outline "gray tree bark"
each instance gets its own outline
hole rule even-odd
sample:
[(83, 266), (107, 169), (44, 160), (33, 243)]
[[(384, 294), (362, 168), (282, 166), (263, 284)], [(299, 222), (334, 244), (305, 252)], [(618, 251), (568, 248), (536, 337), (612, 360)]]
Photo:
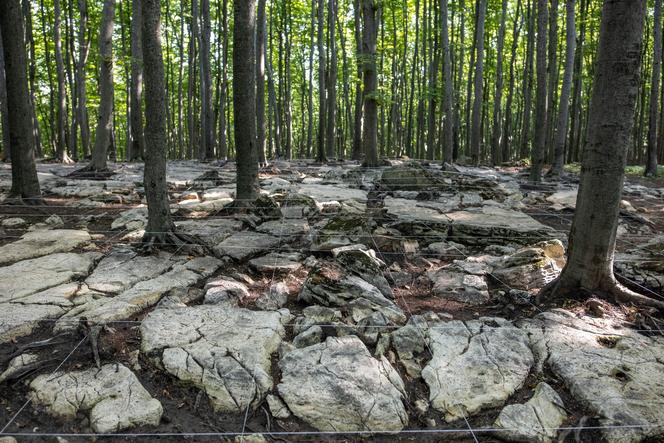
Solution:
[(531, 125), (532, 103), (533, 63), (534, 56), (535, 38), (535, 19), (536, 13), (534, 3), (535, 0), (528, 0), (527, 52), (525, 64), (525, 78), (523, 82), (523, 93), (524, 99), (523, 118), (519, 156), (521, 160), (527, 158), (530, 152), (531, 140)]
[(502, 160), (502, 151), (500, 145), (501, 140), (502, 122), (501, 114), (502, 104), (503, 80), (503, 52), (506, 28), (507, 0), (503, 0), (497, 47), (497, 55), (496, 78), (494, 102), (493, 113), (492, 134), (491, 139), (491, 157), (493, 165), (501, 164)]
[(537, 13), (536, 62), (537, 85), (536, 92), (536, 115), (535, 142), (532, 150), (531, 163), (530, 180), (536, 183), (541, 181), (542, 170), (546, 146), (547, 124), (547, 72), (546, 68), (547, 58), (547, 35), (548, 9), (547, 0), (538, 0)]
[(28, 86), (26, 54), (23, 38), (24, 32), (24, 25), (21, 7), (19, 0), (2, 0), (0, 4), (0, 31), (2, 36), (6, 78), (9, 142), (11, 148), (12, 168), (12, 182), (11, 195), (22, 199), (26, 204), (41, 204), (42, 200), (34, 159), (34, 136), (30, 95)]
[(363, 64), (364, 97), (362, 143), (366, 154), (365, 165), (368, 167), (378, 167), (378, 154), (377, 150), (378, 136), (378, 120), (377, 73), (376, 60), (378, 21), (377, 16), (379, 7), (374, 0), (362, 0), (363, 30), (363, 50), (362, 54)]
[(233, 1), (234, 19), (235, 25), (233, 35), (233, 82), (234, 124), (237, 164), (236, 202), (240, 206), (251, 204), (258, 197), (258, 164), (256, 140), (256, 110), (255, 67), (256, 59), (255, 48), (256, 14), (256, 0)]
[(142, 34), (141, 33), (142, 24), (141, 13), (141, 0), (132, 0), (131, 37), (131, 73), (130, 96), (130, 134), (131, 140), (129, 145), (130, 151), (128, 157), (130, 161), (135, 161), (144, 157), (144, 146), (143, 121), (141, 105), (142, 101), (143, 77)]
[(200, 0), (200, 15), (201, 21), (200, 44), (200, 56), (201, 98), (202, 148), (202, 160), (213, 160), (215, 156), (214, 114), (212, 96), (211, 53), (211, 31), (210, 4), (209, 0)]
[[(357, 71), (357, 75), (355, 91), (353, 133), (352, 160), (360, 160), (363, 154), (362, 145), (362, 110), (363, 106), (362, 75), (363, 70), (361, 64), (358, 62)], [(353, 6), (354, 8), (354, 23), (356, 51), (358, 55), (362, 54), (361, 12), (360, 0), (354, 0)]]
[(7, 94), (5, 72), (4, 54), (1, 33), (0, 36), (0, 122), (2, 130), (2, 156), (4, 161), (7, 161), (11, 159), (11, 154), (9, 134), (9, 113), (7, 105)]
[(640, 55), (643, 41), (643, 30), (646, 4), (645, 0), (609, 0), (604, 3), (600, 31), (598, 59), (590, 108), (587, 145), (583, 154), (582, 169), (574, 219), (570, 233), (567, 263), (559, 278), (543, 290), (542, 296), (552, 292), (558, 295), (581, 294), (596, 294), (619, 301), (640, 303), (664, 308), (664, 304), (627, 290), (618, 283), (613, 270), (615, 245), (627, 152), (632, 142), (635, 107), (639, 84)]
[(655, 0), (654, 21), (654, 52), (652, 72), (650, 102), (648, 136), (645, 176), (658, 176), (658, 149), (657, 136), (658, 130), (657, 126), (658, 120), (659, 97), (662, 55), (662, 23), (661, 19), (662, 9), (662, 0)]
[(336, 157), (335, 141), (336, 133), (336, 122), (337, 106), (336, 99), (337, 95), (336, 86), (338, 68), (337, 67), (336, 23), (337, 7), (336, 0), (328, 0), (328, 34), (330, 57), (327, 87), (327, 103), (326, 144), (326, 154), (328, 158)]
[(256, 94), (257, 138), (258, 160), (261, 165), (266, 165), (265, 147), (266, 137), (265, 114), (265, 71), (266, 49), (266, 0), (258, 0), (257, 18), (256, 47), (256, 55), (257, 59), (256, 68)]
[(567, 137), (571, 89), (574, 71), (574, 62), (576, 47), (575, 5), (575, 0), (566, 0), (566, 46), (565, 67), (562, 87), (560, 99), (559, 110), (554, 145), (554, 159), (551, 173), (554, 175), (560, 175), (563, 171), (565, 155), (565, 145)]
[(505, 109), (504, 128), (502, 132), (501, 145), (501, 157), (503, 162), (510, 160), (511, 144), (512, 140), (516, 140), (512, 133), (513, 129), (512, 118), (513, 115), (512, 108), (515, 84), (515, 63), (519, 40), (519, 36), (523, 20), (520, 16), (521, 4), (521, 0), (518, 0), (514, 20), (512, 36), (513, 40), (512, 42), (510, 63), (509, 72), (509, 80), (508, 93), (506, 101)]
[(112, 132), (113, 128), (113, 99), (114, 95), (113, 72), (113, 60), (112, 45), (113, 29), (115, 6), (115, 0), (105, 0), (102, 13), (102, 18), (99, 39), (100, 65), (100, 100), (98, 121), (91, 163), (89, 167), (92, 171), (102, 171), (107, 170), (107, 156), (108, 148), (111, 143)]
[(325, 147), (326, 111), (326, 66), (326, 54), (324, 42), (324, 22), (325, 0), (318, 0), (318, 32), (317, 37), (318, 59), (319, 87), (319, 101), (317, 147), (317, 161), (322, 162), (327, 162)]
[(472, 161), (474, 165), (478, 165), (480, 161), (480, 147), (482, 139), (481, 121), (483, 94), (484, 47), (485, 17), (486, 19), (487, 0), (478, 0), (477, 29), (475, 42), (476, 52), (474, 82), (474, 97), (472, 119), (471, 152)]
[(86, 33), (88, 20), (87, 0), (78, 0), (79, 21), (78, 34), (79, 53), (75, 71), (76, 83), (77, 106), (76, 110), (77, 114), (77, 121), (80, 131), (82, 150), (84, 156), (88, 155), (90, 151), (90, 132), (87, 105), (86, 78), (86, 66), (89, 54), (90, 47)]
[(65, 74), (62, 47), (61, 29), (62, 25), (60, 0), (54, 0), (54, 41), (56, 68), (57, 86), (56, 123), (56, 160), (65, 163), (70, 163), (72, 162), (67, 153), (67, 141), (66, 137), (67, 119), (67, 108), (66, 103), (67, 93), (65, 83)]
[(443, 61), (444, 96), (443, 101), (444, 120), (443, 125), (443, 133), (441, 138), (443, 147), (443, 162), (453, 163), (454, 131), (454, 96), (452, 80), (452, 64), (449, 38), (448, 11), (448, 0), (440, 0), (441, 20), (441, 40), (444, 60)]

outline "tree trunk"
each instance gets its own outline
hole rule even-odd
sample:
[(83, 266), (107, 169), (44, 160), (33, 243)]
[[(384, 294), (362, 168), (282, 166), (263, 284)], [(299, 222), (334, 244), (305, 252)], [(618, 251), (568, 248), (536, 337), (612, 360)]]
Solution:
[(65, 163), (72, 163), (67, 153), (67, 142), (66, 137), (67, 117), (65, 75), (62, 48), (61, 29), (62, 25), (60, 0), (54, 0), (54, 41), (56, 66), (57, 88), (56, 121), (56, 160)]
[(317, 144), (317, 162), (327, 162), (325, 149), (326, 107), (326, 56), (324, 41), (324, 22), (325, 0), (318, 0), (318, 33), (317, 38), (318, 54), (319, 92), (319, 114)]
[(233, 84), (234, 124), (237, 164), (236, 202), (241, 206), (252, 203), (258, 197), (258, 163), (256, 141), (256, 108), (255, 69), (256, 1), (252, 0), (233, 1), (234, 19), (235, 25), (233, 35)]
[(201, 111), (202, 133), (202, 160), (210, 160), (214, 159), (215, 153), (214, 116), (212, 97), (212, 80), (210, 59), (211, 55), (211, 31), (210, 8), (209, 0), (201, 0), (200, 7), (201, 21), (200, 44), (200, 62), (201, 92)]
[(377, 19), (378, 10), (379, 6), (375, 4), (375, 0), (362, 0), (363, 24), (363, 50), (362, 54), (363, 64), (364, 94), (364, 105), (363, 112), (364, 120), (362, 136), (362, 143), (364, 147), (366, 155), (365, 165), (368, 167), (378, 167), (378, 161), (377, 145), (378, 139), (378, 102), (376, 57), (378, 24)]
[[(582, 90), (583, 86), (582, 81), (584, 57), (583, 58), (586, 29), (586, 20), (582, 20), (580, 25), (578, 42), (575, 55), (571, 114), (570, 125), (570, 132), (568, 146), (568, 162), (578, 161), (581, 141), (581, 106)], [(580, 5), (581, 17), (587, 16), (589, 0), (581, 0)]]
[(498, 38), (496, 76), (495, 92), (493, 112), (492, 134), (491, 139), (491, 157), (493, 166), (502, 163), (502, 151), (500, 146), (502, 125), (501, 112), (503, 85), (503, 52), (506, 28), (507, 0), (503, 0), (500, 25)]
[(336, 133), (336, 119), (337, 107), (336, 98), (337, 94), (336, 87), (338, 69), (337, 64), (336, 29), (336, 19), (337, 11), (336, 0), (328, 0), (328, 21), (329, 43), (330, 58), (327, 87), (327, 115), (326, 132), (326, 154), (328, 158), (336, 157), (335, 141)]
[(525, 64), (525, 79), (523, 82), (523, 89), (524, 103), (522, 129), (519, 155), (520, 159), (525, 159), (529, 155), (531, 143), (531, 127), (532, 101), (533, 65), (535, 41), (535, 11), (534, 0), (529, 0), (528, 5), (528, 31), (527, 52)]
[(555, 149), (552, 170), (552, 175), (560, 175), (563, 171), (565, 155), (565, 143), (567, 138), (567, 134), (569, 115), (569, 105), (574, 68), (574, 61), (576, 46), (575, 5), (575, 0), (566, 0), (566, 46), (565, 69), (561, 93), (555, 141), (554, 145)]
[(510, 160), (511, 143), (513, 139), (512, 108), (513, 99), (515, 84), (515, 63), (519, 40), (519, 36), (522, 24), (522, 19), (520, 18), (521, 0), (518, 0), (514, 19), (513, 32), (509, 73), (509, 80), (508, 93), (506, 101), (505, 112), (504, 127), (501, 139), (501, 158), (503, 162)]
[(555, 147), (554, 140), (554, 130), (556, 126), (556, 113), (555, 102), (558, 89), (558, 63), (557, 59), (558, 43), (558, 12), (559, 0), (550, 0), (548, 50), (548, 62), (547, 66), (548, 74), (547, 125), (546, 148), (544, 157), (550, 161), (553, 161)]
[(443, 55), (444, 58), (443, 63), (444, 93), (443, 106), (444, 116), (443, 133), (441, 137), (443, 148), (443, 162), (453, 163), (454, 127), (454, 96), (452, 80), (452, 66), (450, 46), (448, 31), (448, 0), (440, 0), (441, 18), (441, 36)]
[(559, 279), (548, 288), (562, 295), (573, 294), (584, 290), (590, 293), (598, 293), (616, 300), (655, 305), (662, 308), (664, 304), (629, 291), (618, 284), (613, 272), (614, 254), (627, 151), (631, 143), (636, 99), (639, 85), (640, 54), (642, 45), (646, 0), (616, 0), (604, 2), (599, 43), (599, 51), (588, 126), (587, 147), (584, 151), (582, 170), (574, 220), (571, 228), (567, 263)]
[(645, 176), (658, 176), (657, 166), (658, 162), (657, 149), (657, 119), (658, 119), (660, 79), (662, 56), (662, 24), (661, 20), (662, 6), (662, 0), (655, 0), (654, 23), (654, 52), (652, 72), (650, 102), (648, 136)]
[(536, 126), (534, 147), (532, 151), (530, 178), (531, 181), (536, 183), (541, 181), (542, 168), (544, 163), (544, 156), (546, 147), (547, 121), (547, 79), (546, 64), (547, 36), (546, 32), (548, 19), (548, 9), (547, 0), (538, 0), (537, 15), (538, 19), (537, 24), (537, 36), (536, 41), (537, 45), (536, 58), (537, 87), (536, 100)]
[(308, 106), (307, 135), (306, 156), (309, 157), (311, 153), (313, 142), (314, 109), (313, 108), (314, 104), (313, 100), (314, 78), (313, 72), (315, 45), (316, 13), (316, 1), (311, 1), (310, 26), (310, 45), (309, 58), (308, 81)]
[(256, 100), (257, 138), (258, 160), (261, 165), (266, 165), (265, 146), (266, 137), (265, 116), (265, 70), (266, 48), (266, 0), (258, 0), (257, 18), (256, 47), (256, 55), (257, 59), (256, 66)]
[(7, 161), (11, 159), (10, 139), (9, 128), (9, 113), (7, 105), (7, 94), (5, 72), (4, 51), (2, 41), (2, 37), (0, 34), (0, 123), (2, 130), (2, 160)]
[(42, 202), (39, 182), (37, 176), (34, 158), (34, 135), (32, 125), (32, 111), (30, 107), (30, 98), (28, 86), (26, 54), (23, 38), (24, 32), (24, 25), (21, 7), (19, 0), (2, 0), (0, 4), (0, 31), (2, 36), (6, 78), (9, 142), (11, 147), (12, 169), (12, 184), (11, 195), (23, 199), (26, 204), (38, 204)]
[(100, 102), (98, 114), (98, 121), (95, 140), (90, 167), (91, 171), (102, 171), (107, 170), (107, 158), (108, 148), (111, 143), (113, 124), (113, 98), (114, 94), (113, 73), (113, 58), (112, 47), (113, 25), (115, 5), (115, 0), (105, 0), (102, 13), (102, 18), (99, 39), (99, 49), (101, 62), (99, 83), (100, 85)]
[(479, 166), (480, 158), (480, 147), (482, 139), (481, 124), (481, 118), (483, 94), (483, 79), (484, 57), (484, 35), (487, 0), (478, 0), (477, 29), (476, 38), (475, 40), (476, 54), (474, 81), (474, 97), (472, 121), (472, 128), (471, 151), (472, 163)]
[(36, 104), (36, 100), (35, 96), (36, 92), (36, 56), (35, 41), (32, 26), (32, 16), (30, 0), (23, 0), (22, 4), (23, 14), (25, 21), (25, 28), (26, 38), (29, 49), (29, 78), (28, 76), (30, 96), (31, 118), (33, 122), (33, 128), (35, 143), (35, 157), (43, 157), (41, 143), (41, 133), (37, 116)]
[(90, 132), (87, 105), (86, 78), (86, 66), (88, 58), (90, 45), (86, 34), (88, 21), (87, 0), (78, 0), (79, 22), (78, 32), (79, 54), (77, 62), (75, 74), (77, 78), (76, 81), (77, 93), (77, 120), (80, 130), (81, 142), (83, 155), (86, 156), (90, 154)]
[[(363, 106), (362, 75), (363, 70), (361, 63), (357, 63), (357, 75), (355, 93), (353, 135), (352, 160), (360, 160), (363, 154), (362, 145), (362, 110)], [(357, 55), (360, 56), (362, 53), (361, 15), (361, 9), (360, 0), (354, 0), (354, 19), (355, 39)]]
[(223, 13), (222, 17), (223, 27), (223, 57), (222, 82), (220, 102), (220, 119), (221, 117), (219, 128), (219, 157), (225, 160), (228, 156), (228, 144), (226, 118), (226, 103), (228, 92), (228, 54), (229, 50), (228, 23), (228, 0), (223, 0), (223, 5), (222, 9)]
[(143, 242), (164, 244), (168, 233), (174, 230), (174, 225), (171, 218), (166, 179), (166, 155), (167, 149), (165, 112), (166, 106), (164, 72), (160, 28), (160, 0), (141, 0), (142, 8), (142, 47), (144, 67), (146, 100), (145, 107), (146, 120), (145, 131), (145, 155), (144, 184), (148, 206), (148, 221), (143, 240)]
[(142, 39), (141, 32), (142, 25), (141, 12), (141, 0), (132, 0), (131, 37), (131, 74), (130, 97), (130, 120), (131, 134), (130, 132), (131, 141), (129, 145), (130, 149), (129, 155), (127, 156), (130, 161), (136, 161), (144, 157), (143, 121), (141, 105), (142, 100), (143, 76), (143, 64), (141, 40)]

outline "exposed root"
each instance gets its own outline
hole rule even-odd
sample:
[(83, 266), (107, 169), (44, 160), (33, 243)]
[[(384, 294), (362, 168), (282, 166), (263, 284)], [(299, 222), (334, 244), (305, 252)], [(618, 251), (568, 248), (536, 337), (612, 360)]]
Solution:
[(74, 171), (67, 175), (68, 178), (76, 179), (95, 180), (101, 181), (102, 180), (106, 180), (116, 174), (108, 168), (98, 169), (93, 167), (91, 163), (89, 165), (80, 169)]
[(664, 301), (661, 301), (636, 293), (617, 282), (609, 287), (609, 292), (616, 302), (625, 303), (631, 303), (637, 306), (646, 307), (653, 307), (664, 311)]
[(12, 206), (46, 206), (46, 203), (42, 196), (24, 197), (13, 195), (11, 195), (2, 202), (3, 205)]
[(207, 255), (209, 249), (201, 244), (193, 237), (189, 235), (172, 231), (162, 233), (154, 233), (146, 232), (143, 237), (142, 241), (141, 250), (146, 253), (151, 253), (157, 250), (170, 249), (174, 249), (188, 254), (202, 256)]

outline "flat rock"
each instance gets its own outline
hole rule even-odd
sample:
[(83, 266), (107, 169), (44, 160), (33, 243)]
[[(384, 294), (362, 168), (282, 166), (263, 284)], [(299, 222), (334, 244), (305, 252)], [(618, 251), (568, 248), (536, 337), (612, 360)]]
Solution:
[(273, 236), (282, 238), (284, 242), (294, 241), (308, 233), (310, 229), (308, 222), (304, 219), (298, 219), (284, 218), (280, 220), (274, 220), (268, 221), (258, 226), (256, 230), (263, 233), (269, 234)]
[(379, 360), (373, 358), (367, 348), (357, 337), (348, 336), (343, 338), (330, 337), (323, 343), (289, 352), (279, 363), (282, 374), (282, 381), (277, 387), (278, 392), (294, 415), (321, 431), (395, 431), (400, 431), (409, 421), (402, 401), (405, 396), (404, 385), (398, 374), (384, 357)]
[(280, 238), (267, 234), (249, 231), (242, 231), (232, 235), (214, 247), (215, 254), (220, 257), (228, 256), (238, 261), (243, 261), (259, 254), (270, 250), (277, 247), (282, 242)]
[(292, 272), (296, 271), (302, 267), (302, 256), (298, 253), (272, 253), (249, 260), (249, 265), (258, 272), (268, 273), (277, 272)]
[(449, 422), (467, 417), (484, 409), (502, 406), (507, 399), (523, 385), (534, 361), (529, 345), (527, 332), (517, 328), (511, 323), (502, 319), (483, 319), (466, 322), (454, 321), (439, 323), (429, 328), (429, 346), (433, 354), (432, 359), (422, 371), (422, 375), (430, 390), (430, 400), (433, 408), (443, 413), (445, 420)]
[(111, 225), (111, 230), (117, 230), (122, 229), (130, 231), (144, 229), (147, 225), (148, 210), (147, 207), (139, 207), (122, 212), (119, 216), (114, 219)]
[(163, 410), (159, 401), (151, 397), (133, 373), (122, 364), (107, 364), (100, 369), (94, 368), (85, 371), (59, 372), (52, 375), (42, 375), (33, 380), (30, 387), (34, 394), (34, 402), (45, 407), (50, 414), (69, 420), (75, 419), (78, 412), (83, 412), (88, 415), (92, 430), (99, 433), (112, 433), (138, 426), (155, 426), (159, 424)]
[(75, 230), (57, 229), (55, 230), (45, 230), (28, 232), (22, 236), (20, 240), (0, 247), (0, 265), (6, 264), (56, 253), (60, 253), (69, 252), (90, 242), (91, 238), (87, 231)]
[(550, 203), (552, 208), (556, 210), (570, 209), (574, 209), (576, 206), (578, 190), (576, 189), (570, 189), (568, 190), (562, 190), (557, 192), (546, 198), (546, 200)]
[(219, 218), (213, 219), (197, 219), (180, 221), (175, 224), (180, 232), (194, 237), (204, 244), (211, 247), (220, 243), (234, 233), (241, 230), (242, 226), (242, 222), (238, 220)]
[(608, 442), (635, 442), (650, 438), (663, 438), (664, 430), (651, 424), (664, 422), (664, 381), (661, 375), (664, 371), (664, 365), (661, 357), (664, 352), (664, 339), (660, 337), (647, 337), (629, 329), (613, 326), (609, 320), (586, 317), (578, 318), (575, 314), (562, 310), (554, 310), (538, 315), (535, 319), (523, 321), (520, 325), (529, 329), (539, 368), (546, 362), (549, 369), (563, 381), (575, 399), (585, 405), (600, 417), (600, 425), (609, 427), (601, 431)]
[(353, 189), (345, 187), (331, 185), (313, 184), (300, 184), (297, 189), (297, 193), (303, 194), (311, 197), (318, 202), (322, 202), (337, 201), (342, 202), (348, 200), (356, 200), (362, 202), (367, 202), (367, 192), (359, 189)]
[(560, 397), (547, 383), (539, 383), (532, 398), (524, 404), (508, 405), (502, 410), (494, 425), (497, 428), (504, 428), (505, 430), (498, 433), (504, 440), (517, 442), (540, 443), (552, 443), (558, 433), (558, 429), (568, 417)]
[(431, 279), (434, 285), (433, 290), (435, 295), (446, 300), (451, 300), (470, 305), (482, 305), (489, 301), (490, 297), (486, 280), (484, 276), (474, 275), (469, 273), (461, 272), (455, 269), (444, 268), (431, 275)]
[(287, 320), (282, 312), (253, 311), (221, 305), (202, 305), (191, 307), (178, 307), (158, 309), (150, 313), (141, 324), (141, 352), (152, 358), (169, 373), (183, 381), (189, 382), (206, 392), (215, 410), (221, 412), (244, 413), (247, 408), (257, 406), (272, 388), (271, 357), (278, 349), (285, 334), (282, 322)]
[(535, 246), (521, 249), (512, 254), (496, 262), (492, 275), (496, 279), (503, 284), (514, 289), (527, 290), (543, 288), (547, 284), (557, 278), (564, 266), (566, 260), (564, 247), (559, 239), (534, 245)]

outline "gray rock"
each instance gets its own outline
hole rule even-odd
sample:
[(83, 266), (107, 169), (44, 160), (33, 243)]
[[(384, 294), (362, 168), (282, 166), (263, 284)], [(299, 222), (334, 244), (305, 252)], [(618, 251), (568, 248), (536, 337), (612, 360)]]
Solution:
[(379, 289), (384, 296), (393, 299), (394, 295), (390, 286), (383, 274), (381, 268), (385, 267), (385, 263), (376, 257), (375, 251), (371, 249), (365, 250), (354, 248), (356, 249), (348, 248), (339, 248), (335, 249), (336, 253), (335, 258), (346, 270), (358, 276), (367, 282)]
[(238, 261), (243, 261), (253, 257), (276, 247), (280, 244), (282, 239), (266, 234), (249, 231), (242, 231), (234, 234), (218, 244), (214, 248), (215, 254), (219, 257), (228, 256)]
[(159, 401), (151, 397), (131, 371), (121, 364), (108, 364), (99, 369), (95, 368), (83, 371), (59, 372), (53, 375), (42, 375), (33, 380), (30, 387), (34, 393), (34, 402), (44, 406), (50, 414), (73, 421), (79, 411), (88, 413), (91, 428), (97, 433), (111, 433), (137, 426), (155, 426), (159, 424), (163, 410)]
[(2, 265), (28, 259), (44, 256), (51, 254), (69, 252), (76, 248), (83, 246), (91, 241), (91, 237), (87, 231), (71, 230), (57, 229), (59, 230), (41, 231), (34, 231), (26, 233), (19, 240), (0, 247), (0, 265)]
[(204, 299), (205, 304), (223, 305), (237, 306), (239, 301), (249, 297), (250, 295), (249, 291), (246, 285), (231, 278), (221, 278), (207, 283), (205, 287), (206, 293)]
[(147, 225), (147, 207), (142, 207), (138, 208), (132, 209), (123, 212), (112, 222), (111, 227), (112, 230), (119, 230), (121, 229), (131, 231), (144, 229)]
[(119, 248), (114, 250), (101, 260), (93, 272), (85, 281), (86, 285), (92, 290), (104, 293), (119, 293), (129, 288), (138, 282), (152, 279), (165, 272), (178, 261), (171, 260), (171, 254), (161, 253), (155, 255), (141, 256), (132, 250)]
[(284, 218), (280, 220), (274, 220), (268, 221), (260, 225), (256, 229), (257, 231), (277, 237), (282, 239), (284, 243), (295, 241), (302, 237), (310, 231), (309, 225), (306, 219), (294, 219)]
[(435, 188), (438, 182), (431, 173), (423, 168), (413, 164), (406, 166), (397, 166), (388, 168), (383, 171), (381, 179), (381, 184), (391, 190), (414, 191), (420, 191), (426, 189)]
[(273, 417), (283, 419), (290, 418), (291, 414), (288, 408), (280, 398), (276, 395), (268, 394), (266, 398), (270, 411)]
[(19, 228), (24, 227), (27, 223), (24, 219), (16, 217), (11, 217), (9, 218), (3, 219), (0, 224), (2, 227), (6, 228), (15, 229)]
[(532, 398), (524, 404), (508, 405), (503, 409), (494, 424), (495, 428), (505, 428), (497, 434), (506, 441), (533, 443), (552, 443), (555, 439), (559, 428), (567, 418), (567, 414), (560, 396), (547, 383), (539, 383)]
[(244, 413), (248, 407), (255, 407), (272, 388), (271, 367), (271, 356), (278, 351), (285, 333), (282, 323), (285, 314), (278, 312), (254, 311), (226, 306), (202, 305), (201, 306), (158, 309), (149, 314), (141, 325), (141, 352), (155, 359), (168, 373), (205, 391), (216, 411), (221, 412)]
[(539, 369), (546, 362), (548, 368), (563, 381), (573, 397), (599, 416), (600, 425), (609, 427), (600, 431), (608, 442), (637, 442), (647, 438), (660, 439), (664, 436), (664, 429), (651, 424), (664, 422), (664, 410), (660, 407), (664, 400), (664, 382), (660, 375), (664, 369), (660, 356), (664, 354), (664, 340), (660, 337), (647, 337), (627, 328), (614, 326), (611, 320), (583, 317), (579, 318), (573, 313), (562, 310), (555, 310), (538, 315), (535, 319), (524, 321), (519, 325), (529, 330)]
[(433, 293), (437, 296), (447, 300), (451, 300), (471, 305), (480, 305), (489, 301), (490, 297), (485, 277), (457, 271), (449, 268), (444, 268), (434, 273), (431, 277), (433, 284)]
[(302, 266), (301, 262), (302, 258), (301, 254), (297, 253), (272, 253), (249, 260), (249, 265), (254, 269), (261, 273), (284, 272), (293, 272), (299, 270)]
[(302, 348), (310, 346), (317, 344), (321, 342), (323, 338), (323, 329), (319, 326), (315, 325), (298, 334), (293, 341), (293, 345), (297, 348)]
[(541, 288), (557, 277), (563, 269), (565, 262), (565, 249), (560, 241), (555, 240), (548, 242), (541, 243), (529, 248), (520, 249), (515, 253), (498, 261), (492, 275), (500, 282), (509, 287), (514, 289), (527, 290)]
[(192, 236), (207, 246), (212, 247), (218, 244), (242, 228), (242, 222), (238, 220), (222, 218), (212, 218), (208, 219), (196, 219), (180, 221), (176, 223), (177, 229), (181, 232)]
[(476, 413), (484, 409), (502, 406), (507, 399), (523, 385), (534, 361), (529, 345), (527, 332), (514, 327), (509, 321), (501, 319), (483, 319), (469, 322), (453, 321), (436, 324), (429, 329), (429, 346), (433, 354), (432, 359), (422, 371), (422, 375), (430, 390), (430, 400), (433, 408), (443, 413), (446, 421), (450, 422)]
[(405, 395), (403, 383), (398, 374), (384, 357), (379, 360), (373, 358), (365, 346), (357, 337), (349, 336), (340, 338), (330, 337), (323, 343), (287, 353), (279, 363), (282, 374), (282, 381), (277, 387), (279, 393), (293, 414), (317, 429), (323, 431), (400, 431), (409, 421), (402, 401)]
[(25, 353), (13, 358), (9, 363), (6, 369), (0, 375), (0, 384), (7, 380), (11, 380), (18, 375), (20, 375), (30, 368), (39, 361), (39, 354)]
[(280, 282), (279, 283), (273, 284), (268, 291), (260, 296), (255, 302), (257, 307), (262, 310), (278, 310), (285, 306), (288, 303), (289, 289), (284, 283)]

